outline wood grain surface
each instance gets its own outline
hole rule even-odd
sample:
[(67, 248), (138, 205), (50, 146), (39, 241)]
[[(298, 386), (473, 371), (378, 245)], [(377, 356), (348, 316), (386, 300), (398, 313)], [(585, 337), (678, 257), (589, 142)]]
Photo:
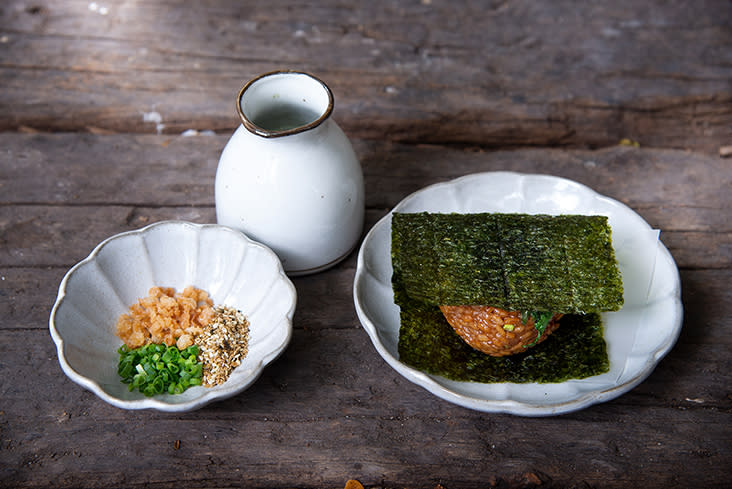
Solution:
[[(732, 481), (732, 159), (720, 157), (720, 148), (732, 145), (732, 3), (724, 1), (571, 2), (496, 1), (242, 2), (7, 0), (0, 11), (0, 488), (180, 487), (341, 488), (352, 478), (371, 488), (727, 488)], [(533, 418), (475, 412), (444, 401), (399, 376), (378, 354), (355, 314), (352, 295), (356, 253), (326, 272), (293, 279), (298, 295), (292, 343), (245, 393), (187, 414), (118, 410), (65, 378), (48, 331), (48, 317), (63, 275), (105, 237), (165, 219), (215, 223), (213, 181), (220, 153), (237, 124), (233, 100), (244, 80), (281, 67), (309, 71), (325, 80), (336, 94), (335, 119), (351, 138), (364, 170), (367, 208), (365, 232), (407, 195), (427, 185), (476, 172), (509, 171), (555, 175), (572, 179), (631, 207), (660, 232), (680, 271), (685, 322), (678, 343), (643, 383), (617, 399), (561, 416)]]
[(7, 0), (0, 11), (3, 29), (0, 70), (4, 84), (0, 96), (0, 130), (179, 133), (189, 129), (227, 132), (236, 127), (235, 95), (244, 82), (257, 74), (276, 69), (301, 69), (325, 79), (336, 94), (336, 118), (352, 136), (416, 143), (454, 144), (485, 147), (536, 146), (600, 147), (629, 138), (645, 146), (716, 151), (719, 139), (732, 139), (732, 8), (727, 0), (591, 2), (580, 6), (574, 1), (438, 1), (312, 2), (138, 1), (116, 2)]

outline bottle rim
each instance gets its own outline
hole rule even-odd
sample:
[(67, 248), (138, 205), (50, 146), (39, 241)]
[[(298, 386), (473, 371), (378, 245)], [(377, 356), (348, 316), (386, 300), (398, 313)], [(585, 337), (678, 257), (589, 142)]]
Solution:
[[(248, 81), (239, 91), (236, 102), (236, 109), (243, 126), (250, 132), (256, 135), (267, 138), (273, 138), (286, 136), (300, 133), (311, 130), (319, 126), (330, 117), (334, 107), (334, 98), (332, 92), (326, 83), (315, 76), (306, 72), (294, 70), (277, 70), (262, 74)], [(274, 130), (261, 127), (251, 120), (242, 106), (242, 101), (247, 91), (257, 84), (270, 77), (283, 76), (283, 75), (304, 76), (320, 85), (327, 97), (327, 105), (319, 112), (319, 116), (310, 122), (291, 128), (280, 130)]]

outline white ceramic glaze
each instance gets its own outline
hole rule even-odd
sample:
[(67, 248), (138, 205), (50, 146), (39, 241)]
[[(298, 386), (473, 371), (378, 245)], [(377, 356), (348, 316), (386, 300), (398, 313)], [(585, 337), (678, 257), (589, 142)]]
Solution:
[[(254, 79), (243, 87), (238, 97), (238, 109), (242, 122), (226, 145), (220, 157), (215, 183), (216, 214), (218, 223), (240, 229), (254, 239), (267, 245), (278, 254), (287, 273), (292, 276), (312, 273), (328, 268), (346, 257), (356, 245), (362, 233), (364, 214), (364, 186), (361, 166), (348, 139), (331, 117), (334, 97), (324, 83), (308, 74), (296, 72), (274, 72)], [(305, 115), (288, 128), (278, 128), (261, 122), (270, 115), (283, 114)]]
[(613, 244), (623, 279), (625, 303), (621, 311), (603, 314), (604, 332), (610, 363), (609, 373), (583, 379), (551, 384), (481, 383), (451, 381), (440, 376), (428, 375), (400, 362), (397, 348), (399, 332), (399, 308), (394, 304), (391, 284), (392, 268), (390, 255), (391, 213), (380, 220), (367, 234), (359, 252), (354, 285), (354, 300), (358, 316), (378, 352), (386, 362), (406, 378), (442, 398), (465, 407), (486, 412), (503, 412), (528, 416), (553, 415), (577, 410), (599, 402), (610, 400), (628, 391), (644, 380), (677, 340), (682, 324), (681, 290), (678, 270), (671, 255), (658, 239), (658, 231), (653, 229), (637, 214), (622, 203), (601, 195), (578, 183), (557, 177), (506, 172), (492, 172), (471, 175), (425, 188), (407, 197), (393, 209), (399, 212), (517, 212), (526, 213), (606, 215), (612, 228)]
[[(152, 409), (175, 412), (195, 410), (210, 402), (230, 397), (243, 391), (257, 379), (265, 367), (284, 351), (292, 336), (292, 320), (296, 303), (296, 292), (275, 254), (267, 247), (251, 240), (239, 231), (215, 224), (202, 225), (179, 221), (163, 221), (141, 229), (116, 235), (100, 243), (89, 256), (70, 269), (63, 279), (49, 319), (49, 330), (56, 345), (60, 365), (69, 378), (111, 404), (124, 409)], [(225, 383), (211, 388), (193, 387), (178, 395), (164, 394), (148, 398), (138, 392), (129, 392), (127, 385), (121, 383), (116, 369), (119, 358), (117, 350), (123, 342), (114, 334), (117, 318), (155, 285), (175, 288), (180, 291), (189, 284), (208, 291), (215, 303), (235, 307), (246, 314), (250, 322), (249, 353)]]

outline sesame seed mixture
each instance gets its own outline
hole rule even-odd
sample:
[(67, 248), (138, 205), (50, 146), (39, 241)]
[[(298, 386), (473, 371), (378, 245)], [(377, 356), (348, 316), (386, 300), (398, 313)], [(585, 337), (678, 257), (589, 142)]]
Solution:
[(243, 312), (228, 306), (214, 306), (214, 318), (195, 339), (195, 344), (199, 346), (200, 350), (199, 358), (203, 365), (202, 386), (211, 387), (225, 382), (235, 367), (240, 366), (242, 359), (248, 354), (249, 328), (249, 322)]

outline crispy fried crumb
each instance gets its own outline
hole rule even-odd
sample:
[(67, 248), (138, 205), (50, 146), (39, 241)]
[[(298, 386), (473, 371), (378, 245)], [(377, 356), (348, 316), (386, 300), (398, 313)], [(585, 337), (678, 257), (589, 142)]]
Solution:
[(209, 323), (214, 314), (213, 309), (213, 302), (207, 292), (189, 285), (180, 293), (176, 293), (174, 288), (154, 287), (150, 289), (147, 297), (140, 299), (130, 307), (129, 313), (121, 315), (116, 324), (116, 333), (130, 349), (138, 348), (151, 343), (171, 345), (176, 344), (180, 350), (193, 344), (193, 337), (201, 332), (203, 327)]

